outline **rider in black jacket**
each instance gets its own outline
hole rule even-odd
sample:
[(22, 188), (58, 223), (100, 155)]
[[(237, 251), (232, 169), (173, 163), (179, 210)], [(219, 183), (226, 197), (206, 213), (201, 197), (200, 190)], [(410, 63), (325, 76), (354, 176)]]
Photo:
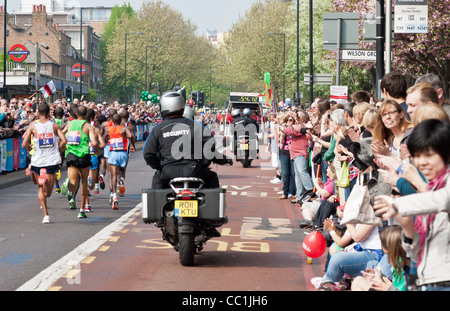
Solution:
[(167, 188), (170, 180), (177, 177), (195, 177), (203, 179), (205, 183), (204, 188), (219, 188), (219, 181), (216, 173), (212, 171), (208, 167), (212, 161), (219, 164), (230, 164), (231, 160), (225, 158), (215, 150), (215, 140), (209, 129), (205, 128), (199, 123), (193, 120), (183, 117), (185, 106), (185, 102), (183, 96), (179, 93), (175, 91), (169, 91), (162, 95), (160, 102), (161, 114), (164, 120), (152, 129), (145, 143), (143, 150), (143, 155), (145, 160), (148, 165), (157, 170), (153, 178), (152, 185), (152, 189), (162, 189)]

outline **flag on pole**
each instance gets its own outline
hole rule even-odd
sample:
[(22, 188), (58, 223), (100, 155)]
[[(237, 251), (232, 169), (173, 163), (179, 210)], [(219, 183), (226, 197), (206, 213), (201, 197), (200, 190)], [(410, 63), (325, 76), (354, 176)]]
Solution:
[(49, 98), (48, 97), (56, 92), (56, 88), (52, 80), (49, 82), (40, 89), (41, 92), (45, 98)]
[(262, 96), (264, 96), (266, 101), (266, 105), (270, 108), (272, 108), (272, 94), (271, 81), (271, 77), (269, 72), (265, 72), (264, 75), (264, 82), (265, 90), (264, 94), (258, 96), (264, 97)]

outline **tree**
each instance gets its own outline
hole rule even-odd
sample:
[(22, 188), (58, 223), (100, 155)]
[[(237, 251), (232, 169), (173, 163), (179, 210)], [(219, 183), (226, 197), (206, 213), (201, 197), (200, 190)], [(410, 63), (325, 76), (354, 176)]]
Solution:
[[(143, 35), (127, 35), (127, 83), (127, 94), (138, 93), (146, 88), (145, 68), (147, 64), (147, 74), (149, 85), (158, 85), (160, 93), (177, 85), (189, 84), (202, 79), (205, 75), (209, 75), (210, 65), (213, 60), (214, 50), (205, 38), (198, 37), (195, 33), (196, 28), (190, 20), (184, 19), (181, 13), (160, 1), (148, 1), (143, 3), (141, 8), (134, 15), (122, 14), (116, 21), (119, 26), (115, 27), (112, 32), (111, 38), (106, 48), (106, 58), (107, 68), (105, 74), (106, 81), (117, 88), (110, 93), (117, 96), (121, 95), (124, 83), (124, 43), (125, 33), (133, 34), (138, 33), (143, 33)], [(145, 56), (146, 46), (148, 53), (147, 60)]]
[(396, 34), (393, 43), (393, 49), (394, 53), (393, 66), (406, 73), (415, 79), (419, 76), (430, 72), (439, 75), (444, 85), (444, 90), (445, 98), (449, 98), (450, 88), (450, 50), (449, 35), (450, 15), (448, 11), (450, 4), (450, 0), (428, 0), (428, 33), (424, 34)]
[[(429, 72), (438, 74), (441, 78), (444, 84), (445, 97), (448, 98), (450, 86), (450, 46), (448, 42), (448, 26), (450, 23), (450, 16), (447, 11), (450, 6), (450, 0), (428, 0), (428, 34), (395, 34), (392, 44), (392, 49), (394, 56), (392, 62), (392, 70), (401, 72), (407, 76), (412, 82), (419, 76)], [(338, 12), (357, 12), (361, 14), (375, 14), (375, 0), (362, 1), (356, 0), (332, 0), (333, 9)], [(374, 65), (369, 63), (353, 63), (353, 66), (364, 67), (372, 71), (374, 70)], [(365, 43), (360, 46), (366, 48), (374, 47), (372, 45)]]
[[(106, 77), (108, 72), (111, 70), (110, 64), (107, 60), (107, 49), (109, 45), (111, 45), (114, 39), (114, 33), (116, 29), (122, 26), (120, 22), (123, 16), (127, 16), (131, 18), (135, 16), (135, 12), (129, 3), (128, 4), (124, 4), (120, 7), (117, 5), (113, 6), (110, 18), (106, 24), (99, 45), (99, 49), (100, 61), (102, 65), (103, 71), (103, 77)], [(118, 81), (121, 78), (116, 76), (114, 77), (110, 77), (103, 80), (102, 92), (111, 97), (118, 97), (121, 93), (120, 89), (117, 86)]]
[[(281, 95), (280, 91), (283, 87), (283, 36), (279, 35), (268, 36), (268, 33), (286, 33), (290, 21), (286, 16), (288, 9), (288, 5), (278, 0), (267, 0), (256, 2), (252, 6), (238, 22), (233, 25), (226, 38), (224, 44), (219, 52), (218, 69), (221, 73), (221, 82), (224, 84), (232, 84), (235, 91), (263, 91), (264, 83), (263, 84), (264, 72), (270, 72), (272, 77), (272, 85), (275, 96)], [(292, 40), (286, 35), (286, 58)], [(286, 80), (286, 85), (292, 81)]]

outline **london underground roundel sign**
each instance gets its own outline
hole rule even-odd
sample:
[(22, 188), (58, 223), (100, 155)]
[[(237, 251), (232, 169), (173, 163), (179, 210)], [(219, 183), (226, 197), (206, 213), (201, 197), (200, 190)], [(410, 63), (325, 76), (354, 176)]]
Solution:
[[(84, 65), (82, 65), (79, 63), (75, 64), (72, 68), (72, 73), (77, 77), (79, 77), (85, 74), (86, 69)], [(80, 71), (80, 67), (81, 65), (81, 69)]]
[(14, 44), (8, 52), (9, 56), (10, 54), (11, 59), (17, 62), (20, 62), (25, 60), (29, 54), (29, 52), (24, 45), (20, 44)]

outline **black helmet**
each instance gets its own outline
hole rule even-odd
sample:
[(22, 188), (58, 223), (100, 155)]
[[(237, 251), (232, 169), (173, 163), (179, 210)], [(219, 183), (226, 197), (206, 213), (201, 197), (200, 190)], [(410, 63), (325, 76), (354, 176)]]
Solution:
[(175, 91), (171, 90), (166, 92), (161, 96), (160, 101), (160, 105), (161, 115), (164, 119), (171, 116), (182, 116), (184, 112), (185, 106), (185, 101), (183, 96), (179, 93)]

